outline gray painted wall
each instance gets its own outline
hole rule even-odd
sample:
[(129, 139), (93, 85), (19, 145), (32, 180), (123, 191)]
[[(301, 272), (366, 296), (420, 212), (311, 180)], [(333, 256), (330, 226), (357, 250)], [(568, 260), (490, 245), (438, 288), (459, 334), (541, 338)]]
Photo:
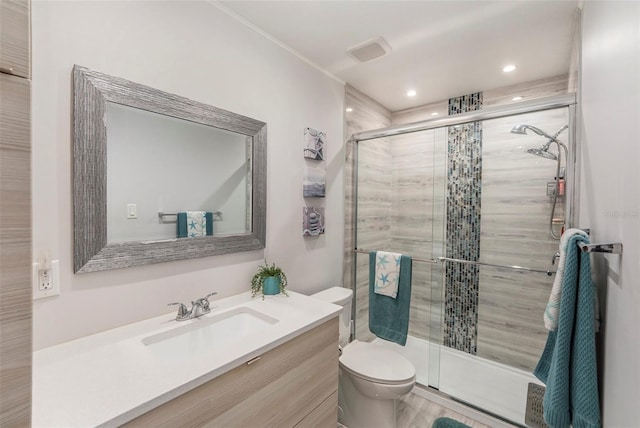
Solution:
[(592, 259), (596, 281), (602, 293), (603, 329), (601, 340), (604, 350), (600, 360), (602, 367), (601, 387), (603, 408), (602, 421), (604, 427), (640, 427), (638, 407), (640, 400), (640, 285), (640, 171), (640, 147), (638, 140), (640, 133), (640, 8), (639, 2), (605, 1), (589, 1), (584, 3), (582, 27), (582, 52), (580, 76), (580, 129), (582, 178), (581, 193), (580, 226), (591, 228), (593, 238), (599, 242), (622, 242), (624, 246), (623, 256), (594, 255)]

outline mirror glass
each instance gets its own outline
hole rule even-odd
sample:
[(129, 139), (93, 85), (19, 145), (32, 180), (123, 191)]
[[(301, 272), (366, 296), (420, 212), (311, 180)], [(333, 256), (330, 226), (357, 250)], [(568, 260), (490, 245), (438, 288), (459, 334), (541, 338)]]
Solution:
[(208, 219), (214, 221), (210, 232), (214, 237), (251, 232), (250, 194), (252, 137), (209, 126), (114, 103), (107, 101), (107, 243), (143, 240), (159, 240), (177, 237), (187, 239), (201, 233), (193, 224), (185, 224), (188, 236), (182, 237), (178, 231), (178, 221), (187, 221), (186, 216), (178, 218), (180, 212), (202, 211), (212, 213)]
[(83, 273), (261, 249), (265, 248), (266, 228), (266, 169), (267, 123), (183, 97), (76, 65), (73, 70), (73, 179), (74, 273)]

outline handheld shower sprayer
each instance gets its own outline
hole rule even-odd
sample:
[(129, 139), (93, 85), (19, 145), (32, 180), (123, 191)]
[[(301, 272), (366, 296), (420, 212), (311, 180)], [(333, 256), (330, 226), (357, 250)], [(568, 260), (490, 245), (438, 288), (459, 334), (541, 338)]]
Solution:
[[(552, 136), (535, 126), (523, 124), (518, 124), (511, 129), (511, 133), (522, 135), (527, 135), (527, 130), (530, 130), (536, 134), (549, 139), (541, 148), (530, 148), (526, 150), (527, 153), (548, 159), (557, 160), (556, 177), (556, 187), (554, 192), (549, 225), (549, 231), (552, 238), (559, 239), (560, 237), (555, 234), (553, 228), (555, 211), (558, 195), (564, 192), (564, 180), (560, 178), (561, 160), (561, 153), (563, 149), (566, 159), (568, 155), (568, 150), (566, 145), (556, 138), (563, 132), (568, 129), (568, 125), (564, 125)], [(558, 155), (554, 154), (549, 151), (550, 146), (554, 142), (558, 148)]]

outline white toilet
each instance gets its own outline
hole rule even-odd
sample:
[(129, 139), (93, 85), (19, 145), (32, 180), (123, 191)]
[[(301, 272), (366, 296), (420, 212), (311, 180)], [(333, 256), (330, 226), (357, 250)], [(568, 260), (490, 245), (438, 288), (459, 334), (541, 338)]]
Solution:
[(340, 316), (340, 344), (343, 348), (339, 361), (339, 411), (338, 416), (339, 422), (349, 428), (396, 428), (396, 400), (410, 392), (415, 384), (415, 368), (411, 362), (396, 352), (371, 343), (356, 341), (349, 343), (352, 290), (341, 287), (333, 287), (310, 296), (318, 299), (342, 306), (344, 310)]

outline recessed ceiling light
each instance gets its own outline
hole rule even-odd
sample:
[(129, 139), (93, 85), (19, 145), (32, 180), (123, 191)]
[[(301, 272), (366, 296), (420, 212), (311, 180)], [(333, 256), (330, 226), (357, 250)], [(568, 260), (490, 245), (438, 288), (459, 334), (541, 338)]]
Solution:
[(354, 110), (352, 109), (354, 108), (348, 107), (346, 108), (346, 112), (351, 112)]
[(512, 101), (518, 101), (523, 99), (523, 97), (521, 96), (516, 96), (512, 98)]
[(416, 96), (417, 94), (417, 92), (416, 91), (412, 89), (413, 90), (408, 90), (406, 94), (407, 96), (412, 97)]
[(516, 66), (511, 64), (512, 65), (508, 65), (503, 68), (503, 72), (511, 72), (515, 70), (516, 68)]
[(436, 116), (440, 113), (436, 112), (433, 112), (432, 111), (431, 116)]

